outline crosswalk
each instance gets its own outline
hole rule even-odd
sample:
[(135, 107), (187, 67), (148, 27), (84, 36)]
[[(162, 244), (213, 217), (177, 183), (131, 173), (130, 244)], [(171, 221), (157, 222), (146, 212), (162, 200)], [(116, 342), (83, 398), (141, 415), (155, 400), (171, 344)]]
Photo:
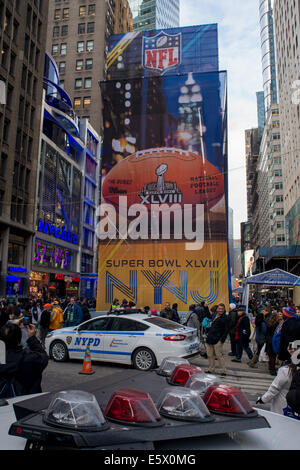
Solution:
[[(253, 404), (255, 404), (257, 397), (263, 395), (268, 389), (274, 379), (263, 366), (258, 369), (250, 369), (245, 362), (237, 366), (239, 367), (231, 367), (229, 360), (226, 365), (227, 375), (223, 377), (218, 374), (218, 367), (216, 367), (216, 374), (214, 374), (220, 378), (221, 383), (231, 385), (240, 388), (245, 394), (249, 401)], [(198, 366), (205, 370), (208, 368), (208, 362), (199, 357), (192, 360), (190, 362)]]

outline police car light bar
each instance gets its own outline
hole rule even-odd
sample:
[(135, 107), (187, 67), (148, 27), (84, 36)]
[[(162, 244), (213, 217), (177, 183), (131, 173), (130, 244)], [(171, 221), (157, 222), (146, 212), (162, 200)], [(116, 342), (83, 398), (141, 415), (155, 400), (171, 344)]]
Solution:
[(189, 364), (188, 365), (182, 364), (184, 365), (180, 365), (176, 366), (171, 376), (167, 378), (167, 382), (172, 385), (185, 386), (189, 378), (194, 374), (201, 374), (205, 375), (203, 371), (200, 367)]
[(208, 388), (203, 396), (203, 400), (209, 410), (214, 413), (226, 415), (231, 416), (238, 416), (242, 417), (257, 416), (257, 412), (254, 411), (249, 402), (242, 391), (238, 388), (233, 386), (221, 384), (212, 385)]

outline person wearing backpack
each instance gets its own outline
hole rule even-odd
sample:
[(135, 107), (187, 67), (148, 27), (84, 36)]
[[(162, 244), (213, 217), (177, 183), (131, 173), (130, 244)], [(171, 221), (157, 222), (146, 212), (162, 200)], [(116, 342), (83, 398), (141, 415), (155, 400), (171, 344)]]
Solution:
[(0, 398), (10, 398), (16, 396), (33, 394), (42, 392), (41, 386), (42, 374), (48, 363), (48, 357), (40, 342), (36, 337), (36, 330), (33, 324), (26, 327), (28, 332), (27, 347), (23, 348), (21, 344), (22, 336), (20, 325), (23, 319), (21, 318), (3, 326), (0, 330), (0, 339), (5, 343), (6, 349), (6, 364), (0, 364)]

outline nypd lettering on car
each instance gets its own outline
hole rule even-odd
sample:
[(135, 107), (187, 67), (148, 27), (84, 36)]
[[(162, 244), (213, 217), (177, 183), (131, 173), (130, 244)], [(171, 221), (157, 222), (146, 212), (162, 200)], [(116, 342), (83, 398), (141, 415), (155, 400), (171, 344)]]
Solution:
[(190, 328), (161, 317), (149, 317), (135, 309), (128, 312), (115, 312), (93, 318), (75, 327), (64, 328), (50, 332), (47, 337), (45, 343), (46, 349), (49, 355), (53, 360), (61, 362), (69, 359), (83, 359), (87, 347), (89, 347), (92, 360), (122, 363), (131, 365), (140, 370), (148, 370), (160, 365), (161, 361), (166, 357), (175, 355), (179, 357), (186, 357), (199, 353), (200, 345), (196, 329)]

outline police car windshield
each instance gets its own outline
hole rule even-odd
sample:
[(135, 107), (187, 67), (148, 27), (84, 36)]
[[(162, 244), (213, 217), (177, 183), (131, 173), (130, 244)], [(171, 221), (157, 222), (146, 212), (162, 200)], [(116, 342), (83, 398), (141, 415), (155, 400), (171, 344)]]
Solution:
[(181, 328), (183, 329), (185, 327), (177, 323), (172, 321), (161, 317), (151, 317), (143, 320), (151, 324), (159, 327), (165, 329), (173, 330), (177, 330)]

